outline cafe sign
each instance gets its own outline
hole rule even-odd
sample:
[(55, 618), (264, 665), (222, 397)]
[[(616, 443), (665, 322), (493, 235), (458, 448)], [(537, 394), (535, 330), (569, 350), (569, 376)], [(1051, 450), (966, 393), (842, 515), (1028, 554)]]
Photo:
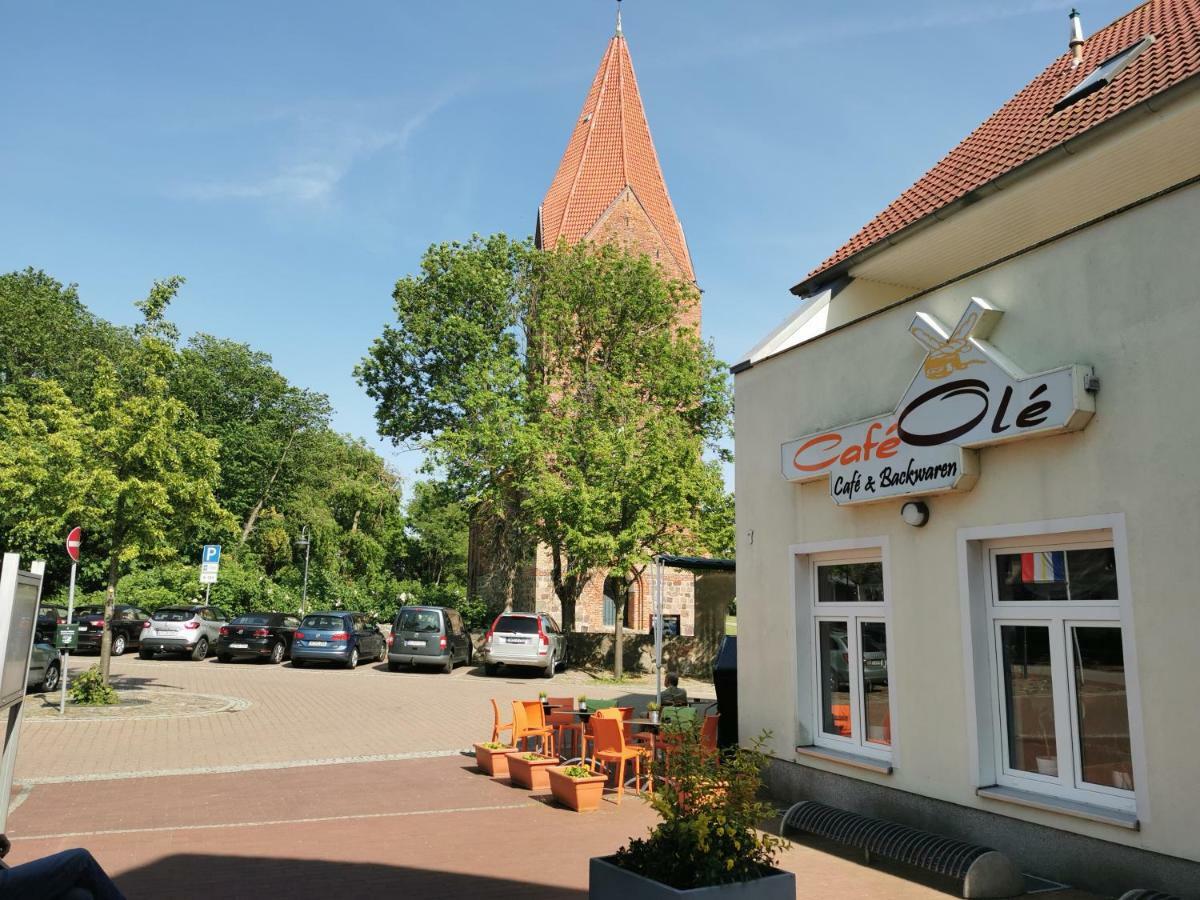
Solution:
[(928, 354), (893, 412), (797, 438), (782, 445), (781, 459), (783, 478), (797, 483), (829, 477), (831, 494), (838, 505), (872, 502), (895, 497), (971, 490), (979, 472), (976, 448), (1017, 440), (1083, 429), (1094, 413), (1095, 377), (1091, 366), (1069, 365), (1028, 376), (986, 341), (1003, 312), (981, 298), (973, 298), (952, 333), (928, 313), (917, 312), (909, 328)]

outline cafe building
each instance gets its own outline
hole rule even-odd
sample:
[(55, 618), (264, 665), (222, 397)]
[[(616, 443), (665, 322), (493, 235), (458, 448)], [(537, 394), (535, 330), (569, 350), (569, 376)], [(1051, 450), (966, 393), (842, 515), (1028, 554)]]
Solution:
[(1139, 886), (1200, 898), (1200, 260), (1200, 0), (1150, 0), (1089, 37), (1073, 15), (1063, 54), (796, 286), (793, 314), (735, 365), (739, 723), (742, 739), (769, 730), (770, 786), (781, 801), (809, 799), (996, 848), (1025, 869), (1110, 895)]

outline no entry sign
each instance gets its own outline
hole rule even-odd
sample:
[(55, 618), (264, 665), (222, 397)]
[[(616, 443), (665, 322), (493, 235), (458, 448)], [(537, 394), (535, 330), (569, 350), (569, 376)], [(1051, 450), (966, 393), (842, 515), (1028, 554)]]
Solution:
[(70, 531), (67, 537), (65, 545), (67, 553), (73, 562), (78, 562), (80, 554), (81, 539), (82, 533), (81, 528), (77, 526)]

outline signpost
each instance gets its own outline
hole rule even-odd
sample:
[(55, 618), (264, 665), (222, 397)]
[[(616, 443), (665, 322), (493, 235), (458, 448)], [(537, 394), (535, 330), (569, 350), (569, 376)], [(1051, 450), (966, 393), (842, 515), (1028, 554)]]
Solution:
[[(81, 527), (75, 526), (68, 534), (65, 544), (66, 551), (72, 562), (70, 571), (67, 625), (56, 628), (56, 646), (63, 650), (60, 704), (60, 715), (65, 714), (65, 704), (67, 693), (69, 670), (69, 650), (76, 645), (78, 626), (72, 624), (77, 564), (79, 560), (82, 537)], [(71, 636), (67, 637), (64, 633), (69, 631)]]
[(218, 578), (221, 549), (221, 545), (204, 545), (202, 549), (201, 567), (199, 579), (201, 584), (206, 585), (205, 602), (208, 603), (211, 584), (216, 583)]

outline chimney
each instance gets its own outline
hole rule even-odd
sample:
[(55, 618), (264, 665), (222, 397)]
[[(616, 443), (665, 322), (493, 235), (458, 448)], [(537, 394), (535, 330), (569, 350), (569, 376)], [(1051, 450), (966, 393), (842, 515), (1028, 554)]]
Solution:
[(1077, 67), (1082, 61), (1082, 50), (1084, 41), (1080, 17), (1079, 13), (1076, 9), (1072, 9), (1069, 15), (1070, 21), (1070, 34), (1069, 47), (1072, 57), (1072, 66)]

